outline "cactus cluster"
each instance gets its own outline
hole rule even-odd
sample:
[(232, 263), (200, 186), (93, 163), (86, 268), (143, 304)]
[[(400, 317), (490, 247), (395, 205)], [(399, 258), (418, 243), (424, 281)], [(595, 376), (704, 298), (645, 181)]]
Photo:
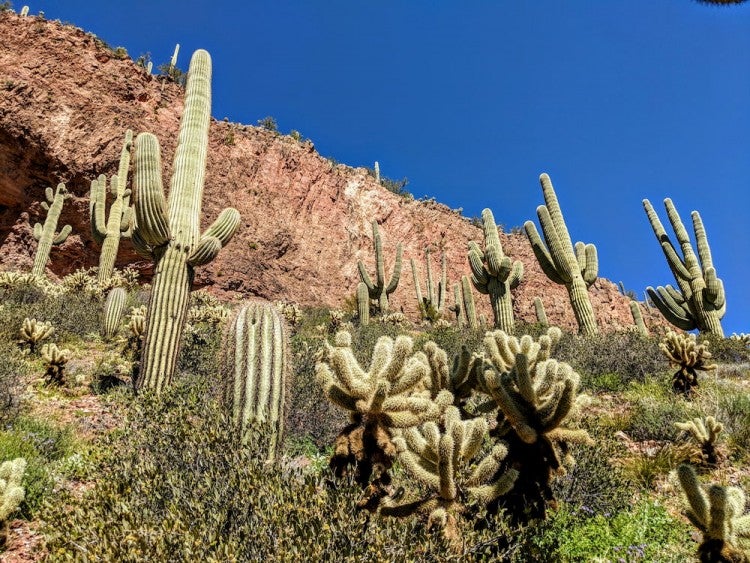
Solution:
[(455, 314), (456, 320), (456, 325), (460, 328), (466, 326), (473, 330), (478, 328), (479, 324), (477, 318), (475, 304), (470, 282), (467, 275), (462, 276), (460, 284), (454, 285), (454, 305), (448, 309)]
[(107, 179), (103, 174), (91, 182), (90, 197), (90, 209), (91, 227), (93, 239), (101, 246), (98, 275), (98, 282), (107, 283), (113, 272), (121, 238), (130, 238), (134, 221), (134, 212), (130, 204), (131, 190), (126, 188), (133, 134), (132, 130), (127, 130), (121, 153), (117, 175), (112, 177), (110, 181), (110, 191), (113, 199), (110, 208), (108, 218), (106, 214), (107, 194)]
[(537, 213), (546, 244), (542, 240), (533, 221), (526, 221), (524, 227), (534, 253), (543, 271), (551, 281), (565, 286), (568, 291), (572, 307), (581, 333), (585, 335), (592, 335), (598, 332), (597, 324), (588, 294), (588, 288), (596, 281), (598, 274), (598, 260), (596, 246), (577, 242), (573, 245), (552, 184), (547, 173), (540, 176), (545, 204), (537, 207)]
[(721, 321), (726, 311), (726, 300), (722, 281), (717, 276), (702, 219), (697, 211), (693, 211), (691, 215), (697, 246), (697, 257), (689, 236), (671, 199), (667, 198), (664, 202), (669, 220), (674, 231), (682, 256), (678, 252), (665, 230), (657, 214), (648, 199), (643, 199), (643, 205), (652, 228), (665, 256), (670, 269), (676, 280), (677, 289), (670, 285), (646, 288), (650, 299), (669, 322), (678, 328), (686, 331), (697, 329), (702, 333), (708, 333), (724, 337)]
[(0, 549), (6, 544), (8, 529), (8, 525), (11, 514), (17, 509), (25, 497), (25, 493), (22, 483), (27, 461), (23, 458), (17, 458), (11, 461), (6, 461), (0, 464)]
[(692, 394), (693, 388), (698, 386), (698, 371), (710, 371), (716, 369), (716, 364), (708, 363), (711, 357), (707, 343), (698, 344), (696, 334), (686, 334), (669, 331), (663, 340), (659, 343), (659, 347), (672, 365), (680, 368), (673, 376), (673, 390), (688, 397)]
[(518, 286), (523, 277), (523, 264), (518, 260), (512, 261), (503, 251), (494, 217), (490, 209), (483, 209), (482, 214), (482, 220), (484, 236), (484, 251), (475, 241), (470, 241), (468, 257), (472, 273), (471, 280), (474, 286), (480, 293), (489, 295), (494, 317), (494, 327), (511, 332), (514, 328), (513, 306), (511, 296), (511, 290)]
[(422, 284), (420, 278), (414, 259), (410, 260), (418, 306), (420, 311), (421, 319), (433, 322), (437, 321), (443, 314), (446, 302), (447, 286), (447, 280), (446, 257), (444, 251), (441, 255), (441, 275), (440, 280), (436, 286), (433, 279), (430, 257), (430, 250), (428, 247), (425, 251), (426, 277), (426, 289), (424, 295), (422, 291)]
[(34, 276), (45, 277), (46, 266), (49, 259), (49, 254), (52, 246), (61, 244), (65, 241), (72, 230), (71, 225), (65, 225), (56, 236), (55, 233), (64, 202), (69, 195), (65, 185), (61, 182), (54, 191), (50, 188), (45, 189), (46, 202), (42, 202), (42, 207), (48, 212), (44, 224), (37, 223), (34, 225), (33, 236), (38, 241), (38, 245), (32, 270)]
[(701, 453), (703, 458), (707, 464), (712, 466), (716, 464), (718, 459), (717, 455), (716, 446), (719, 434), (723, 431), (724, 427), (722, 423), (717, 421), (714, 417), (709, 416), (704, 419), (699, 417), (683, 422), (674, 423), (676, 427), (686, 432), (697, 442), (701, 449)]
[(42, 345), (41, 353), (46, 365), (46, 372), (47, 382), (56, 385), (62, 385), (65, 381), (65, 367), (70, 358), (71, 351), (67, 349), (61, 349), (54, 343)]
[(385, 271), (384, 252), (382, 246), (382, 240), (379, 232), (377, 220), (372, 222), (373, 241), (376, 267), (376, 277), (374, 283), (369, 275), (363, 262), (358, 260), (358, 269), (361, 280), (366, 286), (368, 290), (369, 298), (377, 301), (379, 314), (384, 315), (388, 313), (389, 309), (388, 297), (397, 288), (400, 277), (402, 262), (402, 245), (398, 243), (394, 268), (390, 279), (386, 284), (385, 275)]
[(159, 392), (171, 383), (175, 371), (181, 337), (187, 316), (188, 300), (196, 267), (211, 262), (234, 235), (240, 223), (239, 213), (230, 207), (222, 211), (217, 220), (202, 234), (199, 229), (208, 140), (211, 100), (211, 58), (205, 50), (197, 50), (191, 60), (186, 84), (185, 107), (181, 121), (168, 202), (165, 198), (162, 185), (160, 148), (157, 138), (148, 132), (137, 136), (134, 156), (135, 226), (132, 237), (134, 245), (141, 254), (152, 257), (155, 267), (140, 369), (136, 389), (150, 389)]
[(270, 303), (252, 302), (239, 307), (233, 316), (225, 336), (223, 347), (224, 353), (222, 367), (226, 382), (225, 395), (227, 404), (230, 408), (235, 426), (244, 443), (249, 439), (249, 432), (258, 430), (267, 441), (267, 458), (270, 462), (276, 458), (282, 442), (288, 381), (289, 365), (287, 337), (283, 319), (277, 309)]
[(36, 319), (27, 317), (24, 320), (21, 328), (19, 332), (22, 344), (27, 345), (30, 352), (35, 353), (37, 346), (41, 341), (50, 337), (55, 330), (49, 322), (36, 321)]
[(701, 562), (728, 562), (747, 563), (750, 559), (750, 514), (743, 514), (745, 507), (745, 495), (741, 488), (731, 486), (727, 487), (715, 484), (704, 490), (699, 481), (693, 468), (687, 465), (681, 465), (678, 469), (678, 476), (689, 506), (685, 513), (688, 519), (702, 534), (702, 541), (698, 549), (698, 557)]

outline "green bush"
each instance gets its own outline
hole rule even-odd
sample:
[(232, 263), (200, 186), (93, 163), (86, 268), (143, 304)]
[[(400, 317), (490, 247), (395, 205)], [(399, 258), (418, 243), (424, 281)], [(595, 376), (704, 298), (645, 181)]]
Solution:
[[(176, 384), (159, 398), (147, 394), (136, 399), (123, 431), (107, 443), (108, 453), (102, 458), (97, 485), (80, 500), (64, 496), (47, 506), (44, 516), (50, 560), (157, 561), (333, 561), (395, 561), (448, 560), (451, 554), (439, 533), (426, 533), (416, 519), (382, 519), (355, 508), (362, 492), (351, 483), (331, 484), (331, 476), (284, 466), (268, 466), (251, 445), (240, 447), (219, 404), (202, 396), (201, 384)], [(483, 559), (495, 540), (491, 531), (477, 532), (464, 528), (467, 552), (453, 556), (454, 560), (470, 561)]]
[(15, 344), (0, 341), (0, 376), (0, 428), (5, 424), (14, 419), (17, 413), (20, 402), (20, 394), (23, 388), (23, 378), (28, 372), (28, 365)]
[(26, 493), (25, 499), (20, 507), (22, 518), (32, 518), (53, 490), (55, 469), (54, 462), (60, 462), (69, 456), (74, 454), (77, 447), (77, 443), (70, 429), (58, 427), (40, 419), (27, 417), (18, 417), (7, 429), (0, 432), (0, 461), (22, 457), (28, 461), (23, 483)]
[(651, 440), (664, 441), (675, 441), (681, 432), (674, 424), (698, 416), (696, 407), (682, 398), (672, 396), (666, 397), (643, 396), (636, 398), (632, 410), (624, 430), (628, 436), (637, 441)]
[(728, 441), (732, 450), (731, 455), (736, 458), (741, 459), (750, 457), (750, 395), (743, 393), (730, 393), (721, 395), (719, 402), (717, 419), (723, 423), (725, 428), (725, 433), (728, 437)]

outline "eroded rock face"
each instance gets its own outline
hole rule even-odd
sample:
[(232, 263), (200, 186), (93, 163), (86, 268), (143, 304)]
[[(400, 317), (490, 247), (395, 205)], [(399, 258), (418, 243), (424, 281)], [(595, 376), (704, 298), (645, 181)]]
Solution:
[[(423, 270), (423, 249), (432, 244), (435, 271), (439, 271), (439, 249), (444, 249), (448, 259), (449, 300), (452, 304), (452, 285), (469, 272), (466, 251), (469, 239), (482, 240), (481, 230), (442, 204), (406, 200), (380, 187), (367, 171), (334, 164), (317, 154), (311, 142), (303, 142), (262, 129), (213, 120), (211, 126), (202, 218), (204, 229), (226, 205), (236, 206), (243, 218), (239, 233), (213, 263), (198, 270), (195, 283), (218, 292), (290, 300), (306, 305), (340, 306), (354, 294), (358, 281), (357, 260), (361, 259), (374, 272), (370, 221), (379, 221), (390, 272), (397, 242), (404, 241), (404, 264), (400, 285), (391, 298), (392, 306), (416, 320), (417, 305), (408, 260), (413, 257)], [(73, 197), (65, 205), (59, 224), (72, 224), (73, 234), (51, 253), (50, 271), (59, 276), (97, 264), (99, 249), (91, 239), (88, 214), (89, 181), (103, 173), (109, 176), (116, 172), (124, 130), (151, 131), (161, 140), (165, 183), (167, 187), (182, 107), (182, 90), (175, 84), (150, 76), (128, 58), (118, 59), (92, 35), (73, 27), (7, 12), (0, 14), (0, 266), (30, 269), (36, 244), (31, 235), (33, 223), (45, 220), (40, 204), (45, 188), (65, 181)], [(533, 297), (541, 295), (550, 321), (570, 329), (576, 325), (565, 288), (552, 283), (542, 274), (524, 234), (500, 235), (506, 254), (525, 263), (525, 279), (513, 294), (517, 318), (534, 322)], [(599, 325), (608, 328), (633, 325), (627, 301), (610, 281), (599, 279), (589, 290)], [(129, 241), (123, 241), (117, 265), (137, 267), (148, 279), (152, 265), (136, 256)], [(475, 294), (480, 310), (492, 319), (487, 297)]]

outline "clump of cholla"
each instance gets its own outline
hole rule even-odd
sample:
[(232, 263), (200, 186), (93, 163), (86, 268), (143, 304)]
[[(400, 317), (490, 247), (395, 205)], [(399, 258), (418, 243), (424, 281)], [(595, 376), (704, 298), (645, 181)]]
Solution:
[(685, 514), (688, 519), (702, 534), (702, 540), (698, 549), (698, 557), (701, 562), (713, 562), (746, 563), (750, 560), (750, 514), (743, 514), (745, 507), (745, 494), (739, 487), (714, 484), (707, 488), (702, 487), (693, 468), (687, 465), (681, 465), (678, 469), (677, 473), (689, 506)]
[(36, 352), (38, 344), (42, 341), (50, 337), (55, 330), (49, 322), (36, 321), (36, 319), (26, 317), (19, 332), (20, 336), (20, 345), (27, 346), (27, 350), (32, 353)]
[(399, 327), (406, 327), (410, 324), (408, 319), (403, 313), (399, 312), (392, 312), (378, 317), (378, 320), (383, 324), (387, 324)]
[(201, 324), (208, 324), (213, 326), (217, 326), (223, 323), (228, 316), (229, 310), (218, 298), (205, 291), (196, 291), (191, 294), (190, 307), (188, 311), (187, 321), (190, 325)]
[(694, 388), (698, 386), (698, 371), (708, 371), (717, 369), (716, 364), (708, 363), (711, 357), (707, 343), (698, 343), (695, 334), (686, 334), (669, 331), (665, 337), (660, 343), (659, 347), (669, 360), (672, 365), (679, 368), (672, 378), (674, 391), (688, 397), (692, 395)]
[(71, 351), (67, 349), (60, 349), (55, 343), (46, 344), (42, 347), (41, 352), (42, 357), (45, 361), (47, 382), (56, 385), (63, 385), (65, 382), (65, 367), (70, 358)]
[(274, 304), (283, 316), (288, 326), (293, 330), (302, 322), (302, 311), (298, 304), (279, 300), (274, 303)]
[(13, 512), (15, 512), (25, 497), (25, 492), (22, 486), (22, 481), (26, 466), (26, 460), (23, 458), (17, 458), (11, 461), (6, 461), (0, 464), (0, 549), (4, 546), (7, 540), (9, 519)]
[(722, 423), (717, 421), (714, 417), (710, 416), (703, 418), (697, 417), (687, 421), (674, 423), (676, 427), (685, 432), (695, 440), (700, 447), (701, 451), (701, 455), (706, 464), (712, 466), (716, 464), (718, 460), (716, 445), (717, 445), (719, 434), (723, 431), (724, 427)]

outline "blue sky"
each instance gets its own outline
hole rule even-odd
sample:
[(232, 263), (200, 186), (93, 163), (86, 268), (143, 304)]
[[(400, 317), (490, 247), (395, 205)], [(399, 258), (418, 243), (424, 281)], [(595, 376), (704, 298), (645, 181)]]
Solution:
[(642, 294), (646, 286), (675, 283), (642, 209), (641, 200), (648, 197), (666, 220), (662, 199), (671, 196), (686, 223), (692, 210), (699, 210), (705, 223), (718, 274), (726, 285), (728, 310), (723, 323), (726, 332), (750, 332), (748, 249), (750, 245), (750, 3), (722, 8), (689, 0), (382, 1), (369, 3), (336, 0), (247, 2), (50, 0), (30, 2), (32, 15), (43, 9), (47, 18), (64, 20), (93, 32), (113, 46), (124, 46), (133, 58), (149, 51), (156, 66), (169, 60), (176, 43), (181, 43), (180, 67), (184, 69), (194, 48), (207, 48), (214, 59), (214, 117), (251, 124), (270, 114), (284, 133), (294, 128), (313, 140), (319, 153), (355, 167), (379, 161), (383, 176), (410, 179), (407, 189), (418, 197), (429, 196), (474, 217), (488, 206), (507, 230), (537, 216), (534, 209), (543, 201), (537, 178), (542, 171), (551, 175), (573, 238), (598, 245), (601, 275)]

